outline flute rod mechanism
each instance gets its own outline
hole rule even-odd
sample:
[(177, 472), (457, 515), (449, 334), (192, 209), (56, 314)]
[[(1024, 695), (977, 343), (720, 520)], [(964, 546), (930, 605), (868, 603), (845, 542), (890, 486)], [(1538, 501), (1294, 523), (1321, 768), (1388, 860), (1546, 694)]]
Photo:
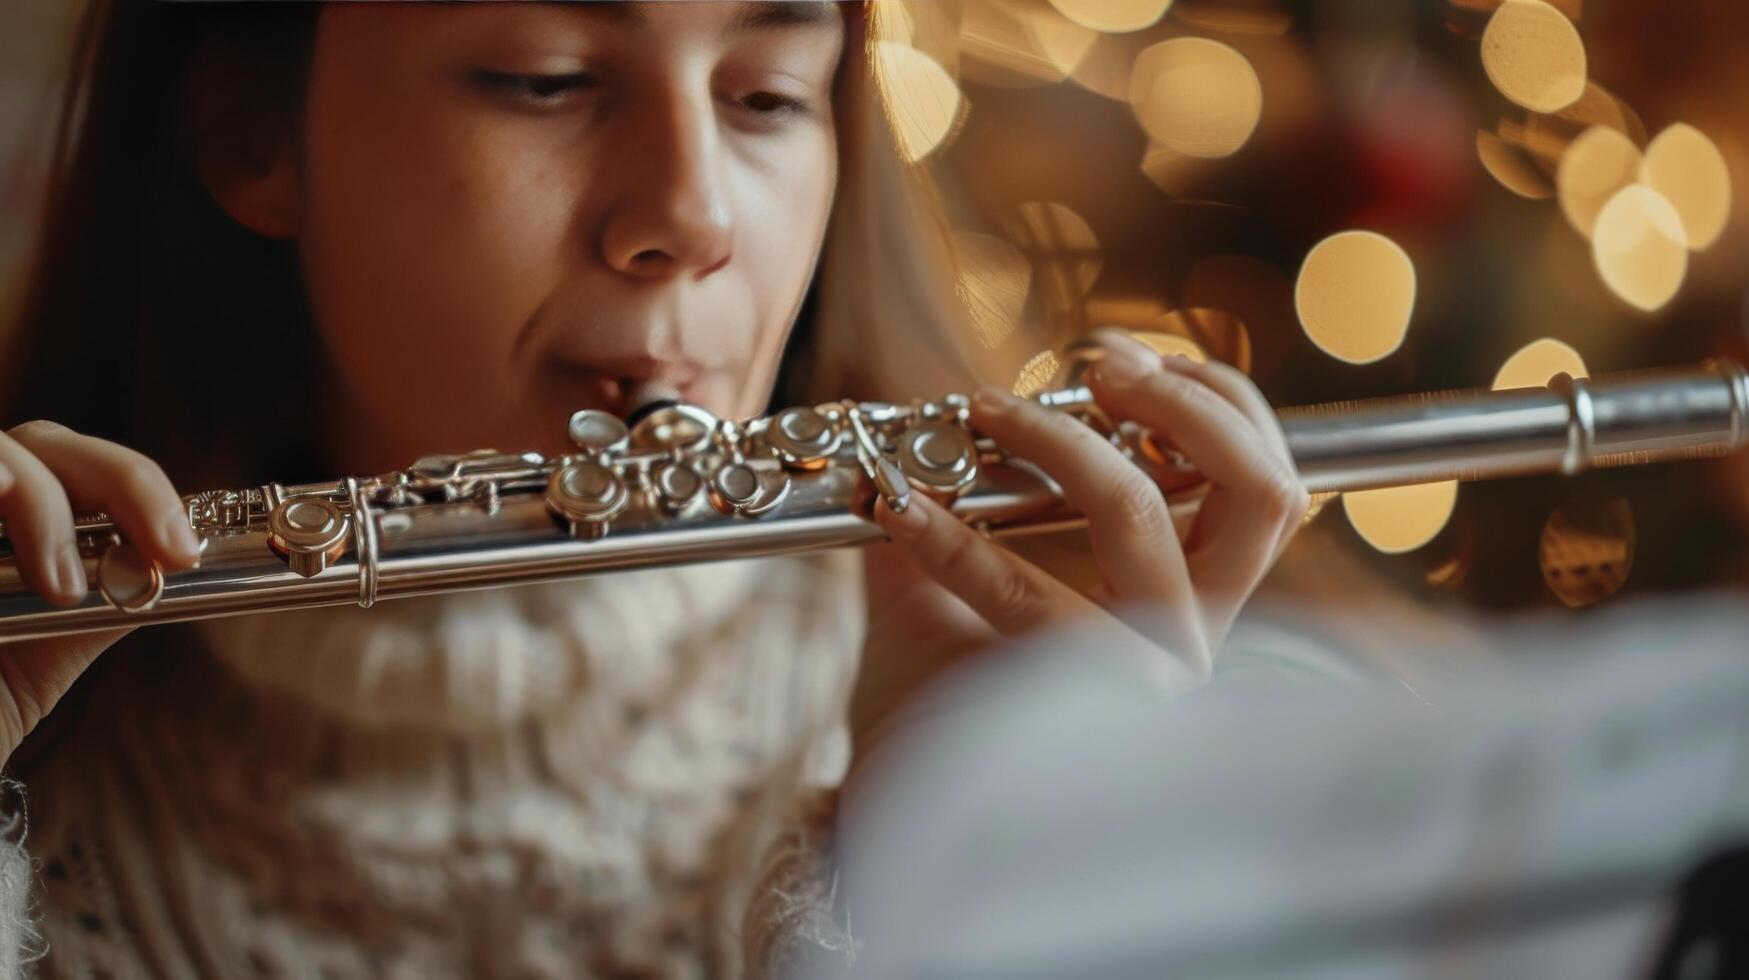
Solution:
[[(877, 494), (898, 506), (909, 493), (924, 493), (1001, 536), (1071, 527), (1079, 520), (1049, 477), (971, 430), (964, 396), (906, 405), (844, 402), (790, 409), (745, 423), (718, 419), (697, 406), (671, 403), (646, 414), (632, 426), (604, 412), (576, 412), (568, 426), (575, 451), (555, 457), (491, 451), (424, 458), (399, 471), (365, 479), (202, 492), (184, 498), (202, 547), (199, 567), (167, 573), (136, 553), (103, 514), (81, 515), (74, 526), (95, 591), (74, 607), (55, 607), (27, 587), (4, 539), (0, 539), (0, 641), (44, 637), (126, 626), (325, 605), (370, 604), (399, 597), (560, 579), (623, 569), (744, 558), (863, 544), (884, 536), (866, 516)], [(1297, 471), (1312, 492), (1345, 491), (1455, 479), (1474, 480), (1724, 454), (1749, 444), (1749, 373), (1733, 362), (1715, 361), (1696, 367), (1644, 371), (1579, 380), (1560, 375), (1548, 388), (1450, 392), (1286, 409), (1278, 414)], [(1081, 417), (1144, 468), (1185, 468), (1184, 459), (1143, 431), (1105, 419), (1085, 387), (1068, 386), (1034, 396), (1040, 404)]]

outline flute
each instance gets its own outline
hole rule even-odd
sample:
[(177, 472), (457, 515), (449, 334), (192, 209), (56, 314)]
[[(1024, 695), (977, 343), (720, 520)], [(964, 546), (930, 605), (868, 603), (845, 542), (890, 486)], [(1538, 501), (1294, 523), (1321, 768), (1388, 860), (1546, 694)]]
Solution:
[[(884, 536), (868, 516), (877, 494), (902, 511), (912, 493), (925, 493), (996, 536), (1084, 526), (1048, 475), (976, 434), (967, 423), (968, 399), (957, 395), (905, 405), (851, 401), (790, 408), (746, 423), (717, 418), (697, 406), (665, 402), (626, 420), (588, 409), (570, 418), (571, 452), (553, 457), (485, 451), (424, 457), (403, 470), (365, 479), (202, 492), (183, 498), (202, 546), (197, 568), (167, 573), (130, 546), (103, 514), (78, 515), (75, 532), (94, 590), (73, 607), (55, 607), (25, 586), (8, 542), (0, 538), (0, 640), (48, 637), (125, 626), (349, 603), (561, 579), (614, 570), (781, 554), (868, 543)], [(1713, 361), (1697, 367), (1653, 370), (1579, 380), (1560, 374), (1547, 388), (1460, 391), (1292, 408), (1278, 414), (1296, 470), (1310, 492), (1347, 491), (1452, 479), (1471, 480), (1725, 454), (1749, 443), (1749, 374), (1735, 362)], [(1096, 428), (1138, 465), (1162, 475), (1192, 470), (1172, 447), (1131, 423), (1112, 424), (1083, 385), (1069, 384), (1032, 397)], [(1193, 492), (1167, 494), (1173, 509), (1196, 505)]]

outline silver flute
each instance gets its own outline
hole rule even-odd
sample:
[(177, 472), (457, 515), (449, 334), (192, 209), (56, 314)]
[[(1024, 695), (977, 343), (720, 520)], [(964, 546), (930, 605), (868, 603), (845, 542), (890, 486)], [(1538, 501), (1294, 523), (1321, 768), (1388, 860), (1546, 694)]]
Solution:
[[(56, 607), (26, 587), (8, 541), (0, 538), (0, 640), (38, 638), (136, 625), (348, 603), (561, 579), (614, 570), (792, 553), (868, 543), (885, 535), (868, 517), (877, 496), (902, 511), (912, 493), (924, 493), (993, 535), (1032, 533), (1084, 525), (1049, 476), (971, 429), (965, 396), (903, 404), (848, 401), (792, 408), (746, 422), (719, 419), (695, 405), (669, 402), (646, 407), (626, 422), (607, 412), (581, 410), (568, 422), (571, 451), (553, 457), (485, 451), (424, 457), (405, 469), (370, 478), (201, 492), (183, 498), (202, 546), (198, 567), (168, 573), (133, 548), (103, 514), (76, 515), (76, 533), (93, 591), (73, 607)], [(1715, 361), (1696, 367), (1653, 370), (1579, 380), (1561, 374), (1545, 388), (1460, 391), (1286, 409), (1278, 414), (1295, 467), (1309, 492), (1347, 491), (1452, 479), (1469, 480), (1720, 455), (1749, 444), (1749, 374), (1735, 362)], [(1164, 478), (1194, 470), (1168, 443), (1129, 422), (1112, 423), (1071, 375), (1067, 383), (1032, 397), (1038, 404), (1073, 415), (1103, 434), (1136, 464)], [(1174, 509), (1195, 506), (1195, 487), (1167, 495)]]

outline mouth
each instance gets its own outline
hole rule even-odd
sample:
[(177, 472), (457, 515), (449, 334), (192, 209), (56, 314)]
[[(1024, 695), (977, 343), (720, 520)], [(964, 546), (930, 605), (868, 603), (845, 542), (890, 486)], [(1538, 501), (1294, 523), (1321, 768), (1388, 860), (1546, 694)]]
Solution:
[(571, 406), (569, 410), (592, 409), (607, 411), (622, 419), (651, 402), (662, 400), (687, 401), (690, 383), (675, 383), (656, 376), (656, 372), (621, 373), (596, 366), (563, 362), (551, 362), (545, 370), (545, 382), (557, 401)]

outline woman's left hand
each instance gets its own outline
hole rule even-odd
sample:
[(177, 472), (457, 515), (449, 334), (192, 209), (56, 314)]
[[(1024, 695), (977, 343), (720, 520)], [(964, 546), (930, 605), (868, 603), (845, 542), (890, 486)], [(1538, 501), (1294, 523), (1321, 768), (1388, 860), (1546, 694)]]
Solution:
[(1192, 680), (1208, 677), (1214, 657), (1240, 609), (1301, 525), (1310, 500), (1291, 462), (1276, 416), (1249, 378), (1229, 366), (1160, 355), (1119, 331), (1102, 331), (1106, 357), (1089, 371), (1087, 381), (1100, 407), (1114, 420), (1130, 420), (1167, 437), (1211, 485), (1187, 535), (1181, 542), (1161, 487), (1092, 428), (1071, 417), (993, 388), (980, 391), (972, 402), (971, 424), (1011, 454), (1036, 464), (1060, 485), (1068, 502), (1087, 517), (1091, 550), (1103, 585), (1099, 595), (1085, 595), (974, 530), (919, 493), (902, 515), (878, 503), (875, 518), (895, 544), (873, 548), (868, 558), (871, 627), (851, 714), (861, 753), (870, 730), (967, 648), (1075, 619), (1103, 618), (1183, 667)]

